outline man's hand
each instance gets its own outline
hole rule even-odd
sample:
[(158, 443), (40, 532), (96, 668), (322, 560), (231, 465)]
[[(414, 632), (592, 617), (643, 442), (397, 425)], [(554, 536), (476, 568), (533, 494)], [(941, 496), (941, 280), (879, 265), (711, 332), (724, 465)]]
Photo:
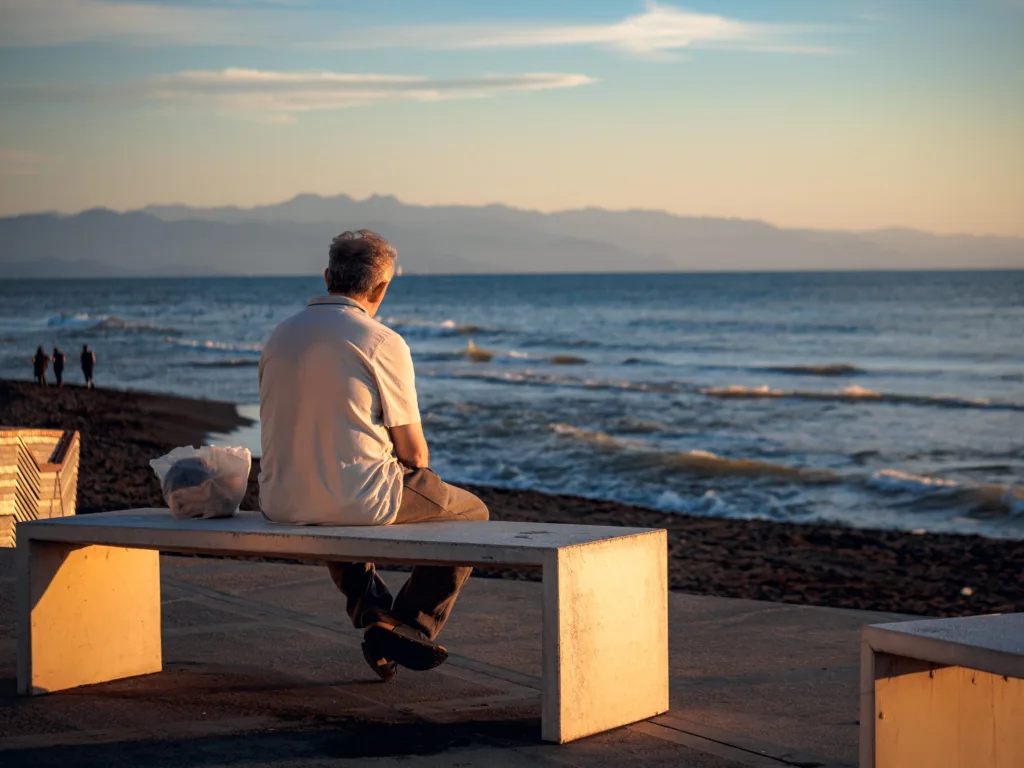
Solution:
[(427, 444), (422, 428), (422, 424), (418, 422), (413, 424), (391, 427), (390, 432), (395, 449), (396, 457), (406, 466), (412, 469), (428, 468), (429, 464), (429, 452)]

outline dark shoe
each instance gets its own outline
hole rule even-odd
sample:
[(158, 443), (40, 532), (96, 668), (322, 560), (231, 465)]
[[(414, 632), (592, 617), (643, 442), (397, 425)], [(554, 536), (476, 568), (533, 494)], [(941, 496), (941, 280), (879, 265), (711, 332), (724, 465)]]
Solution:
[(444, 647), (402, 635), (378, 625), (367, 629), (364, 636), (364, 646), (368, 646), (370, 655), (378, 659), (383, 658), (415, 671), (426, 671), (441, 665), (447, 660), (448, 652)]
[(385, 682), (391, 682), (397, 676), (397, 665), (394, 661), (390, 661), (379, 654), (376, 654), (367, 642), (362, 642), (361, 647), (364, 658), (373, 671)]

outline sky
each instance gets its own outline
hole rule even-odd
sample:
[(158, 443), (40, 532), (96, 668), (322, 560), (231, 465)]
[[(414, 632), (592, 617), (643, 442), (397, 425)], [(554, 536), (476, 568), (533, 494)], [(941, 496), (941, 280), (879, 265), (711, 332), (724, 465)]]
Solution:
[(0, 0), (0, 216), (39, 211), (73, 212), (100, 206), (126, 211), (150, 204), (251, 205), (279, 202), (300, 193), (396, 196), (417, 204), (504, 204), (547, 211), (587, 207), (665, 210), (676, 214), (757, 219), (788, 227), (861, 230), (904, 226), (934, 232), (1024, 236), (1024, 0), (724, 0), (682, 3), (635, 0), (389, 0), (329, 2), (325, 0)]

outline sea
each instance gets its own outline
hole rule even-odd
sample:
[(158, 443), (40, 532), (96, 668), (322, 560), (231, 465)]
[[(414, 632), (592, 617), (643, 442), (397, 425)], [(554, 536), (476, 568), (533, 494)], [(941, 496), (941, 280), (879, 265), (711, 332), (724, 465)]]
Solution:
[[(378, 318), (404, 336), (413, 351), (422, 414), (435, 469), (448, 480), (612, 500), (691, 515), (1024, 538), (1024, 271), (970, 272), (404, 276), (394, 280)], [(37, 346), (60, 346), (68, 356), (68, 380), (81, 381), (76, 359), (83, 343), (95, 349), (97, 385), (233, 401), (245, 415), (258, 416), (257, 366), (263, 344), (275, 325), (324, 292), (321, 279), (312, 277), (180, 279), (60, 280), (0, 282), (0, 377), (31, 379), (31, 358)], [(215, 438), (219, 442), (245, 445), (259, 456), (259, 426)]]

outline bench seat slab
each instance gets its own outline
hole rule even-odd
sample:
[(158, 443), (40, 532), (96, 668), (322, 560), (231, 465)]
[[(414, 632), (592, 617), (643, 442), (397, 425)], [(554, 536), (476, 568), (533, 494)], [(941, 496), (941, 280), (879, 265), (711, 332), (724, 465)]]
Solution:
[(667, 606), (667, 538), (663, 530), (549, 551), (544, 567), (542, 736), (545, 741), (563, 743), (661, 714), (669, 709)]
[(18, 691), (23, 695), (35, 695), (162, 670), (159, 552), (146, 550), (28, 540), (18, 546), (19, 565), (18, 600)]

